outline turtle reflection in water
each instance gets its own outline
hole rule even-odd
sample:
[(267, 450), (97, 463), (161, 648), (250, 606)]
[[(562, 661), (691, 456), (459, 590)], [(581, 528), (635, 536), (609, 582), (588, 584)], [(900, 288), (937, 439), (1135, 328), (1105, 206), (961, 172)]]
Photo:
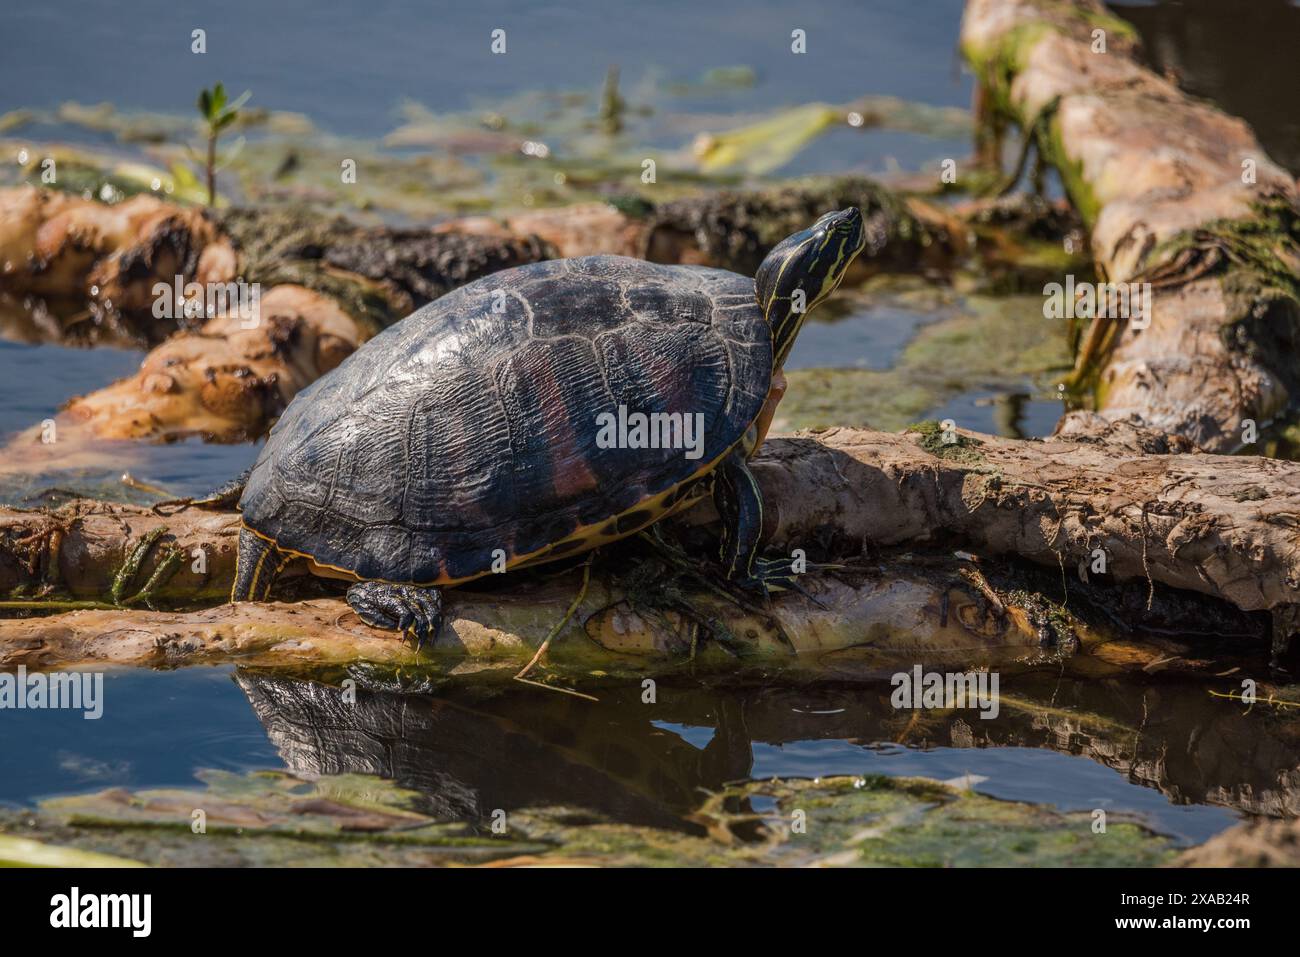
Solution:
[[(772, 248), (753, 279), (715, 268), (658, 265), (624, 257), (601, 256), (536, 263), (488, 276), (440, 298), (383, 332), (292, 401), (248, 475), (217, 494), (231, 501), (242, 490), (238, 564), (231, 600), (264, 600), (283, 565), (295, 556), (310, 559), (316, 572), (354, 580), (346, 599), (366, 624), (413, 634), (418, 644), (437, 635), (442, 619), (440, 587), (473, 580), (501, 567), (521, 567), (571, 556), (633, 534), (711, 492), (722, 520), (721, 560), (728, 579), (759, 594), (791, 585), (791, 563), (761, 558), (762, 497), (746, 463), (763, 440), (786, 383), (780, 369), (808, 312), (833, 292), (866, 241), (858, 208), (829, 213)], [(662, 421), (702, 421), (702, 449), (610, 447), (598, 423), (627, 410)]]

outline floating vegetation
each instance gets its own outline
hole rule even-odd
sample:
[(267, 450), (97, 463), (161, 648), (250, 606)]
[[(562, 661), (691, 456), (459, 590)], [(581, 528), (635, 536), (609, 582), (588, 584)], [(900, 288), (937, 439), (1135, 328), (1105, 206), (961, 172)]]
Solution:
[(592, 812), (556, 807), (491, 812), (482, 820), (443, 822), (429, 815), (421, 794), (366, 775), (325, 775), (308, 780), (283, 772), (201, 771), (202, 788), (120, 790), (45, 800), (23, 826), (11, 815), (0, 817), (4, 831), (25, 826), (23, 843), (0, 833), (0, 859), (103, 866), (106, 854), (156, 864), (356, 866), (438, 864), (638, 866), (914, 866), (936, 867), (1047, 866), (1153, 866), (1168, 862), (1178, 853), (1172, 841), (1121, 815), (1112, 815), (1103, 834), (1094, 830), (1094, 815), (995, 799), (966, 790), (964, 781), (945, 783), (920, 778), (834, 777), (815, 780), (773, 780), (732, 785), (708, 796), (690, 819), (694, 826), (676, 830), (611, 822)]
[[(1043, 318), (1041, 297), (1024, 295), (993, 298), (937, 289), (921, 280), (892, 278), (873, 281), (864, 288), (866, 301), (929, 314), (930, 320), (920, 326), (889, 369), (837, 368), (802, 368), (786, 370), (789, 389), (778, 410), (775, 429), (815, 428), (834, 425), (868, 427), (894, 432), (931, 413), (956, 396), (981, 391), (1000, 393), (1024, 390), (1052, 399), (1058, 379), (1071, 367), (1065, 324)], [(990, 343), (1006, 344), (1005, 348), (990, 347)]]
[[(39, 162), (53, 155), (61, 168), (58, 179), (43, 184), (114, 202), (148, 191), (186, 202), (214, 204), (218, 170), (229, 171), (228, 201), (236, 203), (291, 203), (375, 213), (386, 219), (412, 219), (642, 195), (661, 203), (705, 184), (732, 184), (741, 176), (779, 171), (826, 131), (837, 126), (892, 129), (940, 137), (965, 135), (971, 125), (966, 111), (871, 95), (841, 106), (814, 103), (743, 117), (738, 127), (717, 132), (718, 117), (684, 111), (682, 101), (700, 93), (724, 96), (750, 89), (759, 79), (752, 67), (728, 66), (704, 72), (698, 80), (664, 82), (651, 77), (625, 89), (616, 66), (611, 67), (600, 90), (527, 91), (481, 103), (471, 110), (435, 112), (412, 100), (398, 105), (399, 125), (381, 139), (339, 136), (322, 130), (303, 114), (247, 106), (247, 93), (230, 102), (220, 84), (204, 92), (198, 124), (208, 155), (198, 156), (189, 147), (196, 130), (196, 119), (179, 114), (121, 110), (110, 103), (65, 103), (52, 110), (17, 110), (0, 116), (0, 135), (26, 134), (30, 139), (0, 139), (0, 151), (27, 155), (18, 178), (41, 184)], [(73, 129), (111, 136), (116, 145), (98, 146), (55, 142)], [(237, 145), (217, 160), (215, 137), (228, 131), (239, 134)], [(642, 181), (647, 157), (659, 167), (651, 181)], [(12, 181), (12, 168), (0, 170), (0, 184)]]

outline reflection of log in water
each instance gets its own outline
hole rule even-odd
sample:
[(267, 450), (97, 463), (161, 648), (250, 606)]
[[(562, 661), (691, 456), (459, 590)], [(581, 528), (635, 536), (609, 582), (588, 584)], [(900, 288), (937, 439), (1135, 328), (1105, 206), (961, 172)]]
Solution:
[(1225, 4), (1217, 0), (1182, 0), (1177, 4), (1154, 4), (1133, 1), (1107, 4), (1116, 13), (1135, 25), (1143, 35), (1145, 52), (1156, 71), (1173, 78), (1191, 94), (1211, 100), (1230, 113), (1239, 115), (1253, 126), (1270, 154), (1293, 171), (1300, 168), (1300, 136), (1296, 136), (1295, 85), (1276, 82), (1279, 77), (1294, 76), (1295, 49), (1300, 48), (1300, 8), (1291, 0), (1256, 0), (1250, 3)]
[(490, 699), (478, 708), (427, 696), (358, 690), (355, 703), (347, 703), (340, 688), (246, 672), (237, 679), (287, 766), (301, 776), (358, 772), (382, 776), (425, 795), (431, 812), (444, 819), (489, 823), (494, 810), (559, 805), (586, 808), (625, 822), (659, 826), (682, 826), (680, 817), (698, 804), (697, 787), (716, 787), (749, 774), (748, 738), (727, 727), (700, 751), (672, 734), (661, 732), (642, 715), (592, 708), (589, 702), (556, 695), (514, 695), (508, 708)]
[[(1029, 676), (1002, 686), (1001, 714), (983, 721), (972, 711), (895, 711), (888, 684), (760, 687), (742, 684), (715, 686), (661, 682), (654, 705), (642, 703), (640, 686), (605, 687), (600, 705), (556, 695), (488, 686), (445, 686), (442, 697), (358, 690), (356, 704), (346, 703), (340, 688), (245, 671), (237, 679), (289, 768), (302, 776), (354, 772), (380, 775), (425, 794), (438, 814), (455, 819), (486, 821), (494, 810), (562, 803), (641, 823), (673, 823), (699, 805), (702, 792), (751, 775), (753, 743), (782, 746), (798, 741), (849, 740), (868, 746), (890, 741), (913, 747), (1032, 747), (1087, 757), (1180, 804), (1205, 803), (1266, 815), (1300, 816), (1300, 745), (1295, 726), (1261, 710), (1251, 714), (1206, 696), (1202, 688), (1176, 683), (1102, 683)], [(665, 724), (713, 730), (707, 744), (698, 748)], [(880, 768), (864, 753), (862, 772)]]

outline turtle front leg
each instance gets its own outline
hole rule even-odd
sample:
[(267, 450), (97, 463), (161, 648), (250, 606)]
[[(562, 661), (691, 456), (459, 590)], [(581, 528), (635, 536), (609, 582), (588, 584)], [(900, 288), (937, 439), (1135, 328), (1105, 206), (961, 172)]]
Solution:
[(347, 602), (364, 623), (373, 627), (414, 635), (417, 652), (426, 640), (432, 641), (438, 635), (443, 619), (441, 591), (437, 588), (369, 581), (362, 581), (351, 586), (346, 594)]
[(726, 577), (743, 588), (766, 596), (772, 591), (798, 588), (790, 560), (765, 559), (758, 555), (763, 522), (763, 503), (760, 489), (749, 468), (743, 449), (737, 449), (720, 465), (715, 476), (713, 492), (714, 503), (722, 519), (721, 560)]

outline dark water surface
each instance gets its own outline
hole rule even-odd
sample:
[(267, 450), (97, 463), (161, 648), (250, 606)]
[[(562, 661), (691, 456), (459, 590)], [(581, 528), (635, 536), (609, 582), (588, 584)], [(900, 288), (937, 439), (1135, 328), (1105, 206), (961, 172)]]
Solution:
[(1149, 61), (1158, 70), (1171, 76), (1188, 92), (1214, 101), (1219, 107), (1249, 122), (1271, 158), (1300, 175), (1300, 73), (1295, 66), (1300, 45), (1300, 5), (1290, 0), (1163, 0), (1159, 2), (1109, 4), (1115, 12), (1138, 28)]
[[(90, 349), (57, 345), (7, 342), (0, 338), (0, 440), (52, 418), (71, 397), (92, 392), (136, 371), (143, 357), (143, 351), (105, 347)], [(39, 489), (52, 487), (99, 488), (102, 482), (110, 488), (124, 471), (176, 495), (200, 494), (243, 472), (255, 459), (261, 444), (209, 444), (196, 440), (160, 445), (120, 444), (104, 465), (68, 471), (62, 468), (57, 441), (50, 449), (48, 472), (34, 482), (9, 480), (0, 472), (0, 502), (20, 503)]]

